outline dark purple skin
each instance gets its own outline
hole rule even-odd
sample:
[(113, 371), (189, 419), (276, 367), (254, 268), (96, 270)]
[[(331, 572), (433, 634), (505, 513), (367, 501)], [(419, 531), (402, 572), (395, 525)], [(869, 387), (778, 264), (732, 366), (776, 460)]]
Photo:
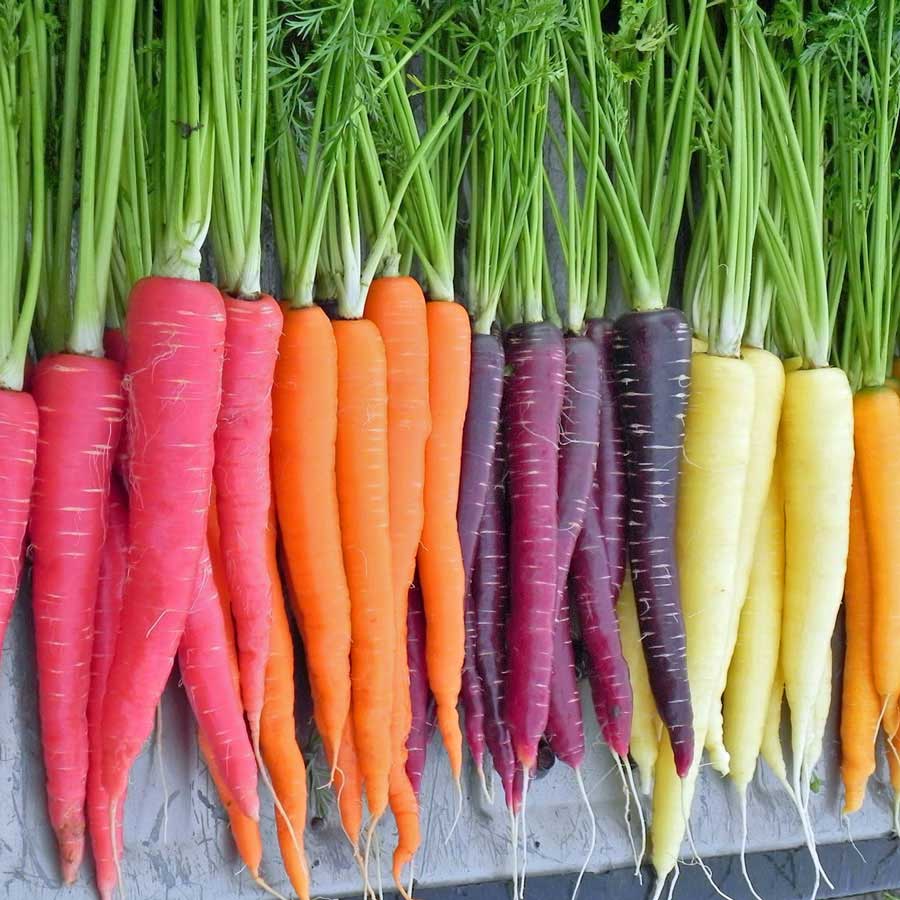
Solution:
[(433, 728), (429, 729), (429, 705), (433, 705), (427, 677), (425, 641), (426, 623), (422, 596), (417, 575), (409, 589), (407, 620), (407, 649), (410, 683), (411, 713), (411, 727), (407, 742), (408, 757), (406, 764), (406, 772), (415, 793), (418, 798), (425, 766), (427, 748)]
[(587, 660), (587, 670), (595, 713), (604, 739), (612, 751), (623, 758), (629, 753), (633, 711), (633, 698), (628, 667), (623, 654), (615, 606), (618, 594), (606, 555), (606, 548), (597, 507), (592, 503), (588, 509), (583, 527), (572, 561), (569, 591), (573, 606), (579, 618), (581, 638)]
[(479, 771), (483, 771), (485, 743), (485, 700), (483, 683), (477, 667), (477, 618), (470, 584), (469, 588), (466, 592), (464, 613), (466, 630), (465, 653), (462, 675), (460, 696), (464, 714), (463, 723), (466, 742), (476, 767)]
[(599, 418), (598, 447), (594, 488), (594, 501), (599, 512), (599, 524), (605, 545), (613, 602), (617, 603), (625, 575), (627, 559), (626, 520), (627, 506), (624, 435), (620, 418), (614, 360), (614, 325), (610, 319), (595, 318), (587, 321), (586, 333), (597, 348), (599, 388)]
[(584, 729), (571, 632), (570, 605), (568, 591), (564, 588), (555, 624), (553, 666), (548, 721), (545, 736), (555, 756), (573, 768), (578, 770), (584, 761), (585, 751)]
[(463, 436), (457, 521), (464, 568), (467, 585), (472, 576), (478, 537), (488, 490), (492, 480), (493, 464), (501, 411), (505, 359), (503, 344), (497, 335), (476, 333), (472, 335), (470, 380), (468, 404)]
[(482, 770), (485, 744), (484, 724), (485, 714), (484, 688), (476, 665), (476, 617), (470, 588), (478, 538), (486, 499), (492, 477), (492, 467), (499, 423), (503, 386), (504, 355), (502, 341), (493, 334), (472, 334), (471, 364), (468, 405), (463, 437), (457, 519), (467, 590), (465, 600), (466, 640), (461, 692), (466, 741), (477, 768)]
[(567, 335), (565, 339), (566, 363), (566, 381), (560, 423), (558, 470), (557, 598), (558, 607), (565, 591), (572, 555), (580, 533), (594, 484), (598, 449), (599, 419), (599, 378), (597, 345), (587, 336)]
[(668, 731), (678, 774), (684, 778), (695, 754), (690, 689), (687, 674), (685, 634), (675, 547), (675, 532), (678, 477), (684, 443), (684, 422), (690, 383), (691, 332), (679, 310), (666, 308), (658, 310), (626, 313), (615, 322), (614, 353), (620, 413), (624, 436), (628, 498), (628, 553), (633, 578), (644, 653), (658, 712)]
[(517, 758), (528, 771), (534, 767), (539, 741), (547, 724), (556, 607), (557, 567), (556, 563), (559, 424), (565, 383), (565, 347), (561, 331), (550, 323), (515, 325), (506, 335), (507, 376), (504, 400), (504, 423), (508, 456), (508, 491), (510, 514), (510, 537), (511, 605), (508, 629), (509, 668), (505, 710)]
[(505, 632), (509, 602), (509, 593), (503, 457), (502, 441), (498, 439), (494, 471), (491, 475), (491, 486), (486, 497), (471, 586), (471, 591), (476, 617), (476, 657), (478, 670), (484, 690), (485, 718), (485, 737), (496, 770), (500, 778), (508, 807), (512, 809), (516, 761), (509, 732), (504, 717), (505, 664), (506, 638)]

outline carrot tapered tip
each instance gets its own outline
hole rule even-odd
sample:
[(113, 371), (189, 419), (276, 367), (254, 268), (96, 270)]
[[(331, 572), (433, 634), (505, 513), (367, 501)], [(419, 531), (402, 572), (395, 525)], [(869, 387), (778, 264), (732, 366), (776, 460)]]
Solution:
[(70, 839), (62, 845), (60, 862), (62, 879), (65, 885), (72, 885), (77, 881), (84, 851), (84, 838), (79, 839)]

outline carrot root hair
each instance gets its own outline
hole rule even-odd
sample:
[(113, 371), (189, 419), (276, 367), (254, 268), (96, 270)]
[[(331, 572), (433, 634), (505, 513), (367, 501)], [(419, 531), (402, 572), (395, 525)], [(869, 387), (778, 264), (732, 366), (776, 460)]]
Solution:
[(580, 888), (585, 874), (594, 852), (596, 846), (597, 832), (597, 828), (596, 817), (592, 809), (585, 787), (580, 768), (574, 769), (577, 784), (584, 804), (588, 814), (591, 830), (591, 840), (589, 848), (575, 884), (572, 895), (572, 900), (576, 900)]
[(625, 804), (624, 815), (626, 830), (635, 866), (634, 875), (642, 885), (642, 875), (640, 869), (641, 862), (645, 851), (646, 833), (642, 811), (638, 800), (636, 805), (639, 811), (643, 838), (641, 853), (639, 857), (631, 825), (631, 804), (632, 796), (624, 771), (629, 768), (628, 764), (617, 755), (613, 753), (613, 760), (621, 781)]
[(298, 856), (302, 861), (305, 857), (297, 837), (292, 823), (276, 792), (267, 768), (263, 761), (259, 740), (259, 728), (251, 735), (254, 754), (260, 774), (267, 789), (272, 796), (274, 805), (278, 814), (282, 818)]
[(258, 874), (252, 876), (255, 883), (265, 892), (279, 900), (287, 900), (287, 898), (272, 887)]
[(167, 844), (168, 818), (168, 808), (169, 796), (166, 772), (163, 754), (163, 723), (162, 708), (163, 698), (161, 697), (157, 706), (156, 717), (155, 754), (160, 774), (160, 778), (163, 794), (163, 811), (162, 834), (163, 845)]
[(757, 892), (749, 876), (746, 864), (746, 854), (748, 831), (747, 798), (746, 789), (742, 789), (740, 793), (741, 825), (741, 841), (740, 860), (741, 870), (745, 881), (751, 893), (756, 900), (764, 900)]
[[(681, 783), (682, 813), (685, 827), (685, 831), (692, 854), (696, 863), (700, 868), (713, 891), (724, 900), (734, 900), (730, 896), (722, 891), (718, 886), (713, 878), (711, 869), (703, 860), (698, 851), (694, 838), (690, 824), (684, 778)], [(672, 888), (674, 891), (674, 881)]]

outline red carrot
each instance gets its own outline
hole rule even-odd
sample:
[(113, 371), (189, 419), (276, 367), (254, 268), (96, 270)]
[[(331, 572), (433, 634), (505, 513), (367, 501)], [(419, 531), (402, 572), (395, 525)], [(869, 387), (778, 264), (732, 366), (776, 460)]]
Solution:
[(205, 539), (213, 465), (213, 438), (220, 398), (225, 318), (221, 295), (212, 285), (181, 279), (154, 277), (137, 282), (131, 296), (126, 327), (127, 340), (126, 381), (129, 397), (128, 420), (131, 542), (122, 620), (104, 708), (103, 780), (114, 805), (122, 799), (130, 767), (152, 728), (156, 706), (170, 672), (194, 594), (197, 571)]
[(64, 882), (69, 883), (75, 879), (83, 855), (88, 754), (87, 711), (95, 607), (105, 527), (105, 506), (114, 452), (117, 448), (124, 410), (120, 366), (109, 360), (65, 354), (44, 357), (35, 370), (33, 391), (39, 414), (39, 435), (30, 533), (33, 545), (33, 601), (41, 726), (50, 818), (59, 843)]
[(120, 619), (125, 578), (128, 541), (128, 518), (127, 495), (114, 475), (110, 483), (107, 528), (101, 563), (98, 594), (95, 610), (90, 689), (88, 705), (89, 766), (87, 788), (87, 812), (97, 887), (102, 900), (112, 898), (117, 881), (116, 857), (123, 847), (122, 824), (124, 806), (119, 806), (117, 813), (115, 846), (112, 841), (108, 796), (102, 784), (101, 747), (102, 706), (110, 667), (113, 658)]
[(257, 742), (264, 695), (265, 673), (271, 624), (273, 588), (267, 563), (267, 532), (271, 494), (269, 448), (272, 426), (272, 384), (283, 318), (279, 305), (265, 294), (252, 301), (224, 296), (226, 321), (221, 403), (215, 435), (215, 480), (221, 544), (235, 625), (243, 702), (253, 738)]
[(230, 642), (225, 626), (217, 581), (214, 576), (209, 546), (204, 545), (196, 576), (195, 593), (178, 650), (179, 666), (183, 683), (200, 730), (206, 736), (209, 748), (215, 759), (218, 772), (244, 814), (254, 819), (258, 818), (259, 802), (256, 789), (257, 775), (255, 756), (249, 741), (238, 693), (229, 689), (230, 665)]
[(23, 557), (23, 543), (29, 516), (34, 477), (38, 432), (38, 412), (32, 395), (20, 391), (0, 390), (0, 444), (3, 448), (3, 460), (0, 466), (0, 648), (4, 639), (18, 589)]

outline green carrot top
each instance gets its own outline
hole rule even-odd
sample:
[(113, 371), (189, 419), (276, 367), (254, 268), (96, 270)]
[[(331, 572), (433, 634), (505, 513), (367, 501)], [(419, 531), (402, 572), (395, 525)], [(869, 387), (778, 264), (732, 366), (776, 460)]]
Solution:
[(569, 32), (566, 57), (569, 76), (583, 100), (582, 126), (574, 125), (587, 144), (589, 123), (596, 120), (607, 163), (598, 169), (598, 199), (616, 249), (618, 264), (629, 301), (636, 310), (661, 308), (669, 291), (694, 142), (695, 112), (701, 40), (707, 0), (686, 0), (673, 4), (648, 4), (639, 0), (627, 0), (620, 5), (618, 29), (605, 31), (601, 20), (602, 0), (570, 0), (580, 25)]
[[(0, 205), (4, 211), (0, 224), (0, 389), (22, 390), (29, 337), (37, 305), (43, 265), (43, 245), (45, 230), (45, 176), (44, 149), (47, 84), (49, 78), (47, 19), (42, 0), (25, 0), (0, 6)], [(27, 239), (30, 230), (30, 247)]]
[(215, 129), (211, 114), (211, 71), (208, 43), (202, 39), (205, 10), (202, 0), (166, 0), (162, 5), (162, 52), (161, 69), (153, 88), (153, 102), (148, 105), (147, 128), (151, 151), (151, 196), (153, 200), (153, 273), (159, 276), (199, 280), (202, 248), (210, 226), (215, 149)]
[(756, 233), (763, 173), (763, 138), (757, 125), (762, 115), (758, 67), (750, 42), (748, 17), (754, 14), (743, 0), (737, 0), (724, 10), (710, 9), (710, 27), (704, 30), (704, 40), (709, 44), (704, 51), (704, 103), (709, 118), (700, 130), (699, 177), (701, 196), (685, 275), (685, 305), (695, 333), (707, 340), (710, 354), (738, 357), (750, 307), (754, 241)]
[(884, 0), (876, 5), (844, 5), (813, 23), (822, 26), (808, 55), (838, 65), (828, 126), (833, 144), (830, 217), (834, 222), (826, 246), (830, 254), (830, 292), (843, 291), (847, 301), (841, 333), (836, 342), (836, 356), (856, 388), (883, 385), (891, 366), (900, 310), (896, 288), (896, 223), (900, 213), (895, 195), (897, 170), (894, 149), (900, 106), (900, 51), (896, 0)]
[(224, 290), (236, 296), (252, 297), (260, 292), (261, 252), (261, 224), (266, 141), (266, 116), (268, 104), (268, 0), (206, 0), (205, 37), (208, 44), (216, 159), (216, 175), (213, 188), (212, 232), (219, 283)]
[[(804, 29), (796, 24), (795, 17), (803, 9), (795, 2), (777, 4), (764, 31), (760, 12), (751, 18), (750, 33), (759, 68), (763, 110), (763, 127), (771, 178), (760, 212), (758, 238), (765, 257), (766, 269), (775, 284), (775, 311), (782, 352), (802, 357), (805, 367), (827, 367), (836, 308), (834, 292), (829, 291), (825, 247), (825, 111), (829, 70), (803, 50)], [(787, 53), (787, 60), (777, 58), (780, 53)]]
[[(106, 306), (109, 284), (125, 123), (136, 0), (73, 0), (66, 4), (66, 41), (60, 109), (50, 110), (49, 117), (62, 116), (56, 143), (60, 155), (53, 165), (58, 170), (55, 214), (48, 260), (49, 316), (53, 321), (46, 350), (59, 350), (61, 344), (74, 353), (102, 356)], [(78, 241), (73, 302), (69, 312), (70, 265), (77, 170)], [(82, 64), (83, 43), (87, 44), (86, 62)]]

